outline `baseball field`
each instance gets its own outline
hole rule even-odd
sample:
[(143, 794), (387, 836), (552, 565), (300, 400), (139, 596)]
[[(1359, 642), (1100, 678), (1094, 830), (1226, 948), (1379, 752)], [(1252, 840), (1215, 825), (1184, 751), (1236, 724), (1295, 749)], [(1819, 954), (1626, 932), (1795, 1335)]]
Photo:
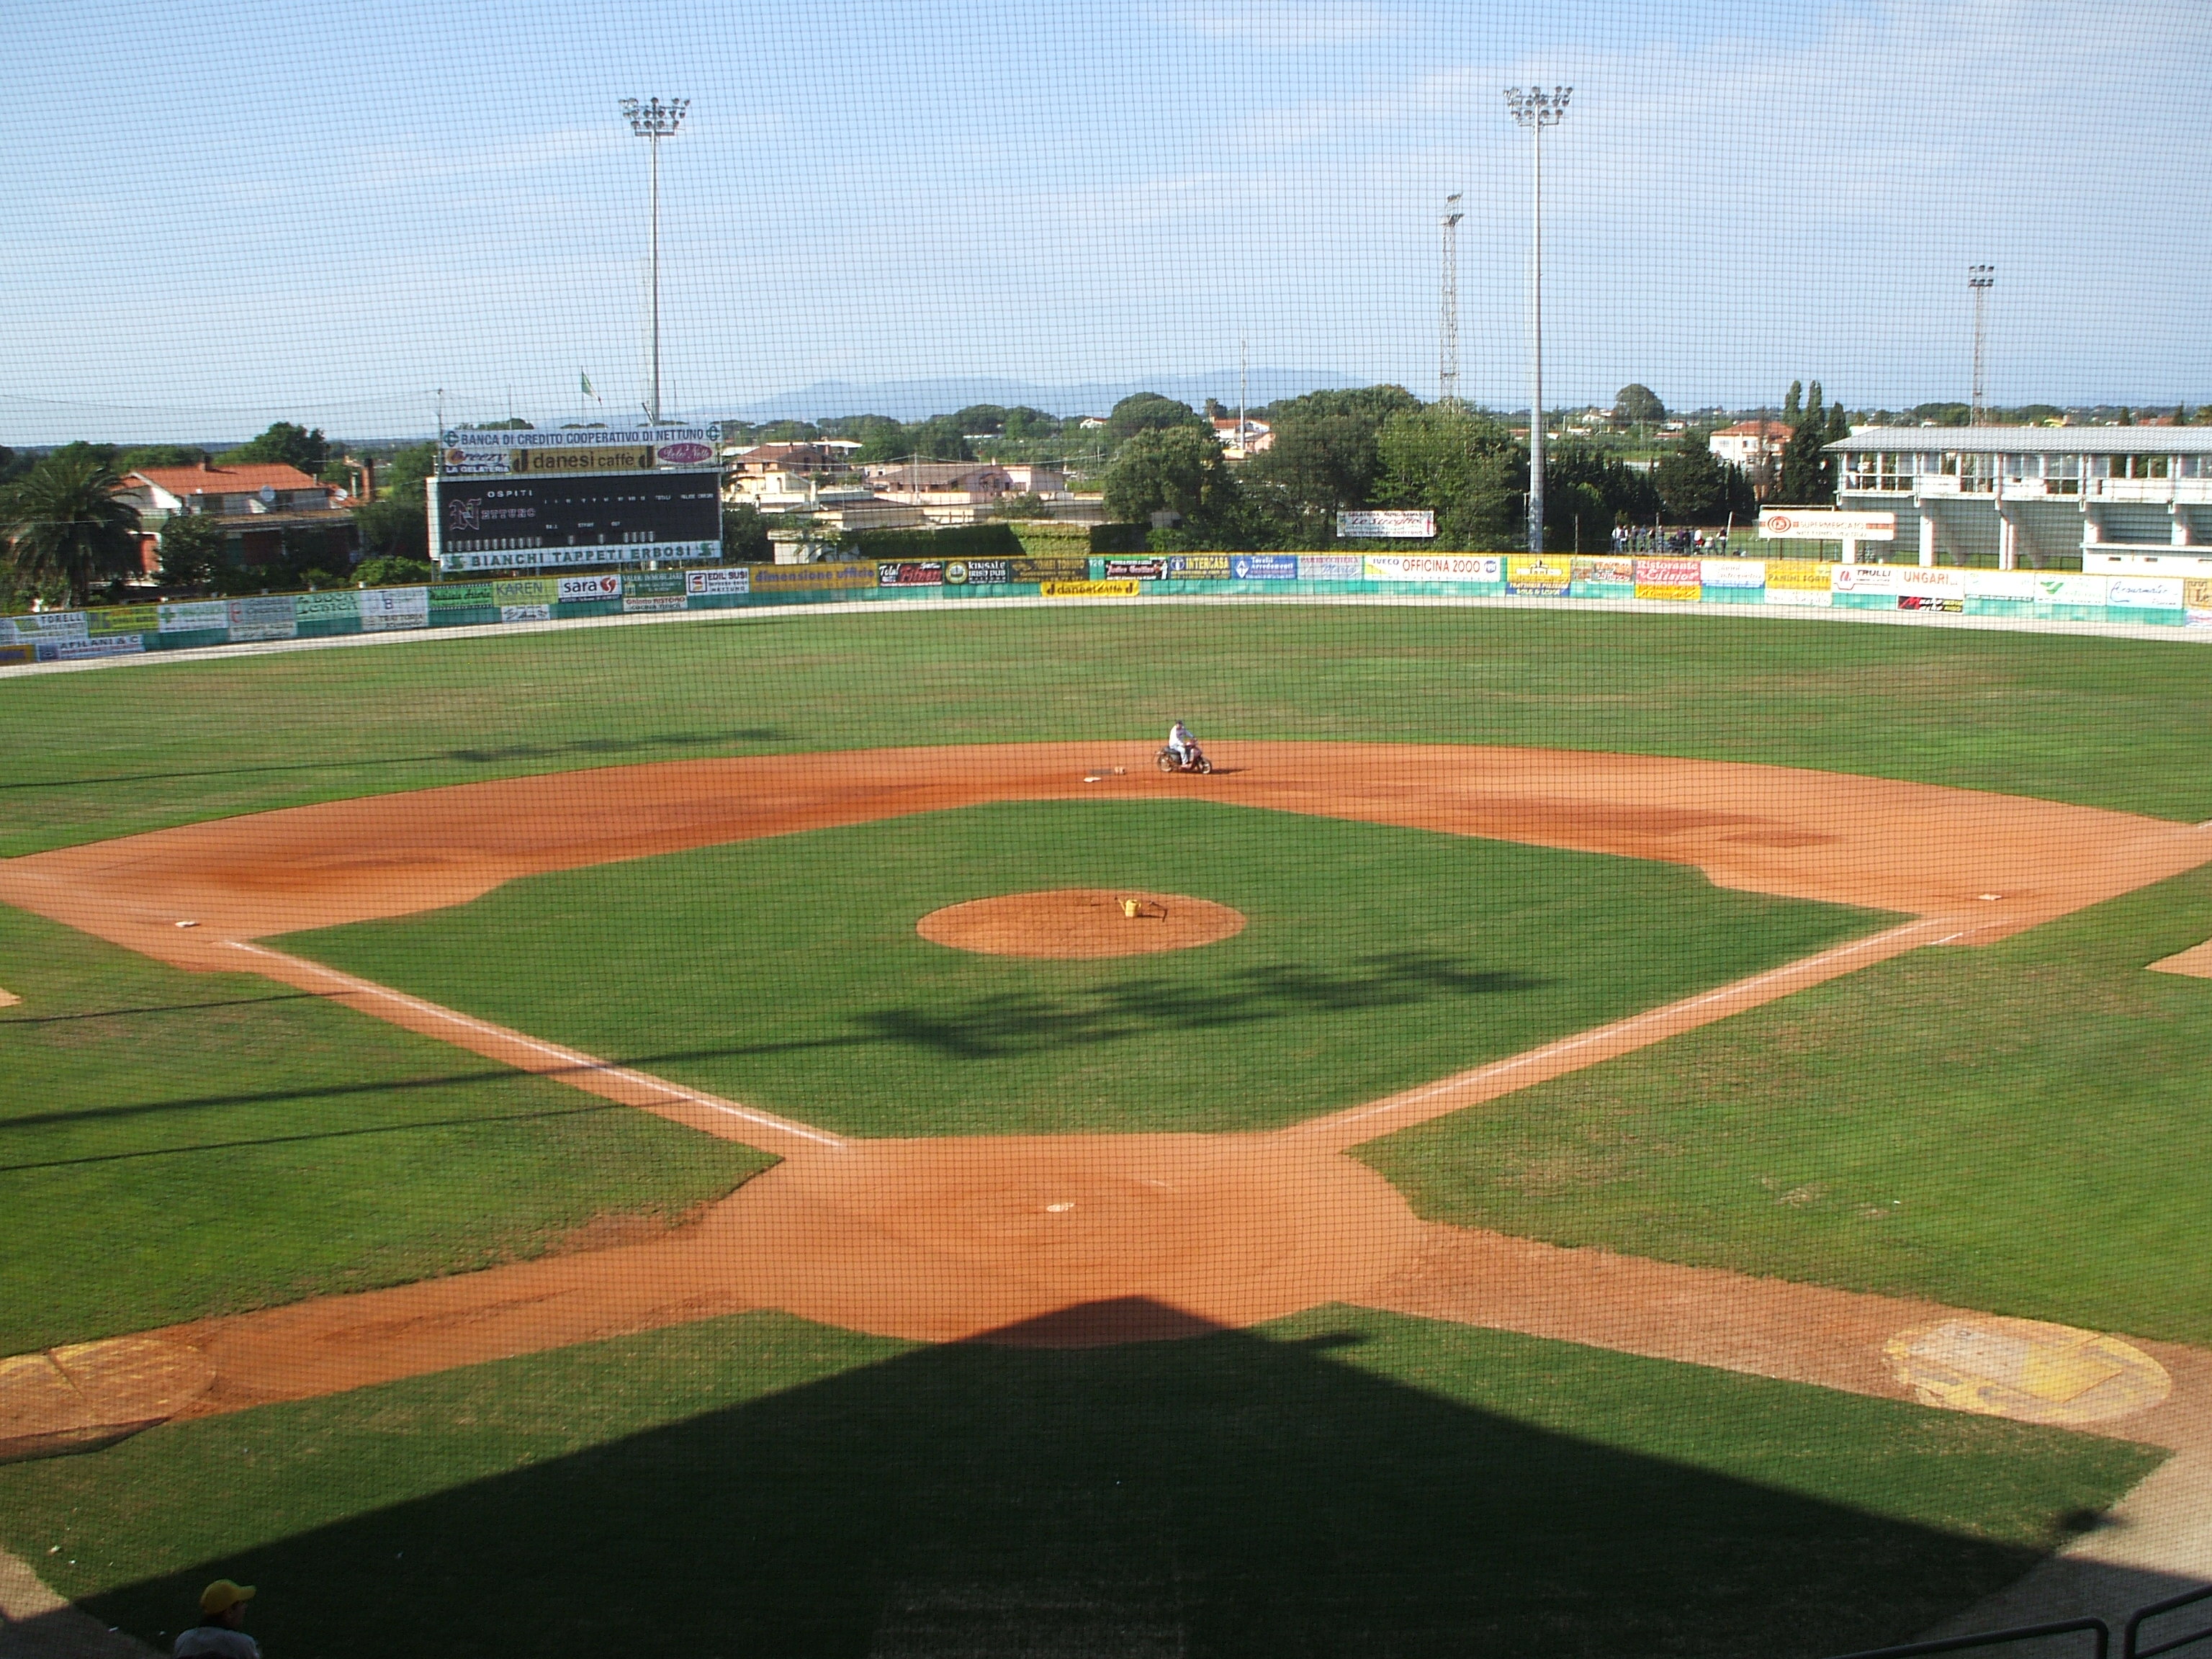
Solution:
[[(252, 1627), (276, 1656), (370, 1654), (392, 1638), (456, 1656), (601, 1645), (693, 1654), (1839, 1654), (2007, 1607), (2021, 1581), (2151, 1600), (2191, 1581), (2212, 1500), (2212, 1154), (2201, 1083), (2212, 1052), (2212, 779), (2206, 656), (2191, 644), (1701, 617), (1282, 605), (789, 616), (149, 663), (0, 683), (0, 1608), (27, 1638), (166, 1645), (210, 1577), (258, 1584)], [(1212, 776), (1163, 775), (1152, 750), (1178, 716), (1207, 744)]]

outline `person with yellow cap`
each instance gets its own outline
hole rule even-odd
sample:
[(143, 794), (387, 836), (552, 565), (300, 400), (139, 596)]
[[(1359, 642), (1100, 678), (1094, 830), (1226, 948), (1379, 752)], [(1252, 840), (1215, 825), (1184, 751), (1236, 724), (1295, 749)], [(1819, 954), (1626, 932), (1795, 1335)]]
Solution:
[(177, 1659), (188, 1659), (188, 1656), (207, 1656), (210, 1659), (261, 1659), (258, 1644), (241, 1629), (247, 1604), (256, 1593), (254, 1587), (242, 1586), (227, 1578), (210, 1583), (199, 1599), (203, 1618), (198, 1625), (179, 1634), (171, 1650)]

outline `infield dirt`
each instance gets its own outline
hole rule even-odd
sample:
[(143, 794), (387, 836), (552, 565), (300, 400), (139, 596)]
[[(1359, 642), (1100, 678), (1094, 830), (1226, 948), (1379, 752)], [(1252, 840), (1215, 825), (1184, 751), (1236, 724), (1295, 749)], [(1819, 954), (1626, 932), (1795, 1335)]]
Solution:
[[(293, 809), (43, 854), (0, 866), (0, 897), (182, 967), (259, 971), (477, 1051), (783, 1155), (785, 1164), (740, 1188), (705, 1222), (667, 1240), (221, 1320), (167, 1333), (208, 1352), (217, 1374), (202, 1411), (310, 1394), (757, 1305), (863, 1329), (941, 1341), (1027, 1324), (1029, 1339), (1078, 1346), (1253, 1322), (1326, 1300), (1455, 1304), (1434, 1289), (1434, 1237), (1382, 1178), (1342, 1155), (1347, 1146), (1682, 1031), (1910, 949), (1990, 940), (2212, 860), (2212, 832), (2124, 813), (1869, 778), (1653, 757), (1390, 745), (1249, 744), (1208, 779), (1147, 775), (1137, 748), (1107, 756), (1129, 770), (1100, 785), (1101, 744), (900, 750), (681, 763), (538, 776)], [(1140, 1135), (856, 1142), (671, 1085), (252, 944), (258, 937), (458, 904), (521, 875), (994, 800), (1200, 798), (1207, 800), (1692, 865), (1725, 887), (1907, 913), (1917, 921), (1514, 1059), (1270, 1135)], [(1668, 1279), (1668, 1325), (1710, 1331), (1698, 1279)], [(1789, 1343), (1706, 1362), (1791, 1375)], [(1872, 1325), (1927, 1309), (1887, 1304)]]

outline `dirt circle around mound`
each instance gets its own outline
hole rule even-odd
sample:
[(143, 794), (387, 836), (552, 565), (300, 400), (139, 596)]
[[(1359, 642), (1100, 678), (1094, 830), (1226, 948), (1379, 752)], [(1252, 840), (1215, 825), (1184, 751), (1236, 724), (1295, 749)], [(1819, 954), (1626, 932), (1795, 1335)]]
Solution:
[(1194, 948), (1234, 936), (1247, 926), (1247, 917), (1233, 908), (1201, 898), (1132, 889), (1073, 888), (989, 896), (939, 908), (921, 918), (915, 930), (925, 939), (947, 947), (991, 955), (1044, 959), (1097, 959)]

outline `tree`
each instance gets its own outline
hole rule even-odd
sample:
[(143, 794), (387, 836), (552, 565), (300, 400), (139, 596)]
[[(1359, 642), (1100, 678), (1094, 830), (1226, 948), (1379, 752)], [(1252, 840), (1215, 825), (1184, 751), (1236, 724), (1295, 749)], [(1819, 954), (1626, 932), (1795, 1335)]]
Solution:
[(1640, 383), (1632, 383), (1618, 391), (1613, 404), (1613, 415), (1616, 423), (1626, 425), (1644, 425), (1662, 423), (1668, 416), (1664, 404), (1649, 387)]
[(220, 519), (210, 515), (175, 514), (161, 526), (159, 551), (161, 579), (164, 586), (204, 588), (215, 585), (218, 574), (227, 566), (226, 532)]
[(1419, 400), (1401, 386), (1383, 385), (1354, 390), (1319, 392), (1279, 402), (1267, 410), (1273, 436), (1268, 448), (1255, 454), (1242, 469), (1243, 482), (1294, 523), (1291, 531), (1298, 540), (1325, 539), (1333, 533), (1334, 514), (1340, 509), (1368, 506), (1382, 469), (1376, 435), (1388, 418), (1421, 408)]
[(192, 447), (173, 445), (155, 445), (137, 447), (125, 451), (117, 457), (114, 465), (118, 473), (126, 476), (134, 471), (148, 467), (166, 468), (196, 466), (206, 459), (206, 451)]
[(862, 464), (881, 464), (904, 459), (915, 452), (909, 442), (906, 426), (891, 417), (871, 414), (836, 423), (842, 428), (841, 435), (860, 443), (860, 448), (854, 453), (854, 461)]
[(141, 572), (139, 511), (117, 493), (123, 482), (110, 461), (91, 453), (63, 451), (47, 458), (9, 487), (0, 506), (0, 537), (4, 537), (15, 580), (19, 586), (51, 583), (65, 587), (72, 606), (83, 606), (95, 584)]
[[(1574, 444), (1553, 453), (1547, 459), (1546, 476), (1547, 501), (1556, 494), (1564, 501), (1567, 491), (1586, 488), (1596, 496), (1602, 508), (1594, 515), (1585, 508), (1583, 537), (1586, 546), (1593, 522), (1601, 522), (1606, 533), (1617, 522), (1647, 523), (1660, 516), (1662, 502), (1650, 475), (1584, 445)], [(1557, 514), (1547, 512), (1547, 540), (1555, 528), (1572, 537), (1571, 508)]]
[(424, 482), (436, 469), (437, 447), (427, 442), (398, 451), (385, 468), (376, 498), (358, 507), (352, 516), (360, 540), (359, 557), (364, 561), (383, 557), (419, 561), (428, 558), (427, 500)]
[(289, 422), (276, 422), (244, 446), (220, 456), (222, 464), (286, 464), (312, 476), (318, 476), (329, 463), (329, 446), (320, 428), (309, 430)]
[(1487, 549), (1511, 545), (1525, 510), (1527, 456), (1498, 422), (1463, 406), (1436, 404), (1394, 414), (1377, 431), (1379, 467), (1374, 498), (1378, 505), (1435, 510), (1441, 549)]
[(950, 419), (962, 434), (997, 435), (1004, 430), (1009, 411), (1002, 406), (985, 404), (968, 406), (954, 413)]
[(1802, 414), (1802, 401), (1804, 390), (1802, 381), (1793, 380), (1786, 395), (1781, 416), (1781, 423), (1794, 427), (1799, 422)]
[(1820, 382), (1813, 381), (1799, 417), (1792, 425), (1795, 429), (1784, 451), (1778, 495), (1782, 502), (1801, 505), (1818, 504), (1832, 499), (1831, 471), (1823, 452), (1828, 440), (1827, 418)]
[(1142, 432), (1186, 427), (1206, 433), (1211, 429), (1190, 405), (1157, 393), (1139, 392), (1120, 400), (1109, 415), (1105, 434), (1109, 443), (1118, 446)]
[(967, 462), (975, 458), (956, 417), (939, 415), (905, 428), (910, 453), (927, 459), (949, 462)]
[(1741, 470), (1720, 459), (1704, 443), (1686, 439), (1662, 454), (1652, 475), (1668, 523), (1704, 526), (1723, 521), (1732, 514), (1747, 519), (1756, 516), (1757, 503), (1751, 483)]
[(723, 507), (721, 520), (724, 559), (763, 563), (773, 556), (765, 519), (757, 505), (749, 501)]
[(1109, 520), (1139, 524), (1161, 513), (1175, 513), (1194, 529), (1204, 529), (1228, 515), (1237, 491), (1220, 447), (1209, 431), (1193, 423), (1138, 430), (1121, 446), (1104, 474), (1104, 502)]

